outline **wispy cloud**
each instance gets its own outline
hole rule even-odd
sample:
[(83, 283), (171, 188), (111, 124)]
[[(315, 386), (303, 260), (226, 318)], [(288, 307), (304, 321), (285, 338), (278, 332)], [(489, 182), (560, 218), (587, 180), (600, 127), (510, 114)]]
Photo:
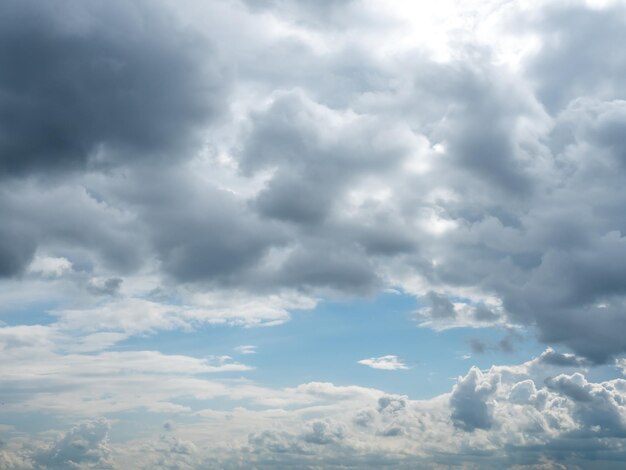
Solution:
[(358, 363), (375, 369), (388, 370), (399, 370), (408, 369), (409, 367), (400, 360), (397, 356), (393, 355), (386, 355), (379, 357), (374, 357), (366, 359), (359, 360)]
[(242, 346), (235, 347), (234, 350), (239, 353), (244, 355), (255, 354), (257, 353), (256, 348), (256, 346), (252, 345), (240, 345)]

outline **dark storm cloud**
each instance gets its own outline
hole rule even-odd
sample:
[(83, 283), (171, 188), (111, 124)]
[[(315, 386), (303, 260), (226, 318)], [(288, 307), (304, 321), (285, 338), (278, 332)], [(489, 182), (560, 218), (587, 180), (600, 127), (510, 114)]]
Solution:
[(90, 162), (95, 164), (139, 158), (179, 157), (189, 145), (199, 127), (215, 116), (220, 106), (223, 83), (205, 40), (176, 25), (172, 15), (164, 11), (155, 3), (139, 1), (125, 2), (115, 0), (110, 2), (62, 0), (53, 4), (8, 0), (0, 4), (0, 175), (23, 175), (33, 171), (44, 172), (70, 168), (83, 168)]

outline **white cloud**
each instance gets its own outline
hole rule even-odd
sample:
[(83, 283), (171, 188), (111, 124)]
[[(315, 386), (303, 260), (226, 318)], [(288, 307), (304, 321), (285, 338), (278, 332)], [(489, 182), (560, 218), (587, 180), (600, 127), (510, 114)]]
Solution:
[(64, 470), (69, 468), (84, 469), (112, 469), (112, 463), (109, 458), (111, 451), (108, 445), (108, 433), (110, 429), (110, 423), (103, 419), (87, 422), (74, 427), (61, 438), (49, 446), (36, 450), (33, 454), (33, 460), (39, 468), (51, 470)]
[(29, 266), (29, 271), (41, 274), (45, 276), (56, 277), (62, 276), (65, 273), (71, 271), (72, 267), (72, 263), (68, 259), (61, 257), (36, 256)]
[(235, 348), (233, 349), (236, 351), (241, 354), (246, 355), (251, 354), (255, 354), (257, 353), (256, 348), (256, 346), (252, 345), (242, 345)]
[(375, 369), (388, 370), (397, 370), (408, 369), (408, 366), (401, 361), (397, 356), (393, 355), (387, 355), (379, 357), (374, 357), (357, 361), (358, 363)]
[[(483, 372), (472, 367), (466, 376), (459, 378), (452, 391), (429, 400), (419, 400), (356, 386), (339, 386), (328, 383), (310, 383), (291, 388), (263, 388), (246, 381), (217, 382), (190, 377), (206, 370), (206, 365), (199, 361), (154, 355), (153, 362), (146, 353), (119, 356), (119, 366), (144, 372), (124, 377), (104, 362), (92, 365), (104, 380), (93, 381), (93, 376), (78, 363), (74, 363), (75, 375), (67, 376), (67, 381), (50, 383), (56, 392), (47, 397), (46, 382), (37, 382), (38, 393), (25, 395), (21, 398), (30, 410), (71, 410), (82, 414), (129, 409), (143, 409), (153, 413), (167, 413), (171, 422), (167, 437), (157, 434), (134, 439), (125, 444), (108, 442), (97, 426), (91, 431), (78, 427), (47, 445), (31, 444), (29, 448), (49, 449), (30, 454), (9, 441), (3, 459), (18, 462), (69, 459), (69, 450), (57, 451), (83, 439), (84, 444), (75, 456), (82, 459), (106, 459), (116, 470), (133, 462), (134, 468), (159, 468), (155, 462), (179, 462), (180, 468), (197, 468), (219, 455), (221, 465), (286, 466), (299, 461), (300, 467), (314, 461), (319, 465), (330, 466), (337, 461), (365, 467), (385, 465), (400, 468), (446, 465), (457, 459), (487, 468), (507, 468), (522, 456), (530, 463), (562, 458), (562, 442), (579, 443), (601, 451), (610, 440), (619, 440), (626, 427), (626, 384), (620, 379), (592, 383), (569, 361), (573, 373), (563, 373), (563, 366), (554, 364), (554, 350), (516, 366), (495, 366)], [(211, 397), (234, 400), (238, 405), (227, 410), (206, 408), (200, 411), (176, 403), (176, 396), (205, 401)], [(577, 465), (586, 468), (584, 455), (572, 455), (567, 468)], [(33, 371), (25, 370), (21, 384), (25, 386)], [(90, 397), (89, 405), (85, 407), (83, 397)]]
[(294, 298), (289, 296), (252, 297), (240, 296), (232, 297), (233, 293), (224, 292), (217, 294), (192, 294), (189, 299), (193, 304), (182, 305), (140, 298), (125, 298), (113, 300), (95, 307), (88, 308), (56, 310), (52, 312), (58, 319), (58, 328), (91, 332), (100, 331), (118, 331), (132, 335), (163, 330), (181, 329), (189, 330), (200, 324), (232, 325), (248, 327), (259, 326), (272, 326), (285, 323), (290, 317), (287, 309), (294, 308), (310, 309), (315, 305), (315, 300)]

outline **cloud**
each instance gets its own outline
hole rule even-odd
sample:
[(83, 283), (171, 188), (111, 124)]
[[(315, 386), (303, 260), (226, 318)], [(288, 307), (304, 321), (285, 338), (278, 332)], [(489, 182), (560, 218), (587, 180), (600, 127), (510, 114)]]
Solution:
[(11, 71), (0, 76), (3, 108), (0, 143), (0, 174), (7, 176), (86, 167), (90, 164), (114, 163), (132, 158), (177, 158), (202, 125), (216, 116), (221, 106), (224, 82), (214, 62), (202, 60), (210, 50), (202, 38), (176, 25), (162, 6), (146, 2), (78, 2), (66, 0), (58, 10), (30, 2), (9, 1), (2, 4), (1, 68)]
[(61, 257), (56, 258), (54, 257), (36, 257), (29, 266), (29, 271), (39, 273), (45, 276), (59, 277), (72, 269), (72, 265), (70, 261)]
[[(560, 2), (549, 6), (542, 11), (538, 22), (531, 26), (543, 35), (542, 51), (531, 64), (531, 72), (539, 81), (539, 95), (547, 106), (552, 109), (562, 109), (570, 100), (575, 99), (583, 92), (588, 96), (599, 96), (610, 99), (619, 97), (620, 86), (612, 79), (624, 72), (625, 54), (616, 46), (624, 36), (624, 27), (626, 14), (623, 4), (616, 2), (604, 8), (594, 9), (581, 2), (570, 3)], [(593, 37), (592, 41), (581, 42), (580, 37), (573, 31), (582, 31), (586, 37)], [(571, 70), (578, 70), (573, 81), (564, 80)]]
[(111, 425), (103, 419), (82, 423), (73, 428), (57, 441), (46, 448), (36, 451), (33, 456), (33, 460), (39, 468), (48, 469), (71, 469), (94, 468), (113, 469), (112, 463), (109, 459), (110, 451), (108, 444), (108, 433)]
[[(483, 372), (473, 366), (464, 377), (460, 377), (450, 392), (428, 400), (413, 400), (407, 397), (354, 386), (339, 386), (328, 383), (311, 383), (288, 389), (261, 388), (248, 382), (212, 383), (199, 380), (181, 380), (182, 367), (160, 369), (161, 380), (151, 379), (151, 388), (136, 376), (119, 382), (125, 395), (117, 394), (112, 384), (99, 390), (114, 401), (133, 393), (140, 393), (142, 397), (134, 406), (144, 405), (157, 414), (167, 412), (174, 422), (164, 436), (160, 425), (156, 436), (139, 437), (126, 443), (107, 441), (109, 425), (97, 420), (79, 425), (50, 443), (32, 443), (28, 450), (10, 441), (3, 458), (49, 466), (78, 464), (122, 468), (132, 461), (136, 468), (169, 468), (197, 468), (218, 457), (220, 466), (255, 465), (260, 467), (304, 465), (333, 466), (338, 462), (366, 468), (390, 465), (399, 468), (431, 467), (466, 462), (486, 468), (509, 468), (515, 465), (539, 465), (548, 460), (572, 468), (602, 468), (600, 453), (609, 452), (616, 458), (623, 458), (618, 442), (624, 435), (626, 387), (622, 378), (593, 383), (580, 372), (563, 373), (563, 367), (547, 363), (540, 356), (523, 364), (494, 366)], [(239, 404), (250, 403), (249, 407), (239, 406), (223, 411), (207, 409), (197, 412), (174, 404), (176, 394), (205, 402), (211, 396), (229, 397)], [(76, 392), (59, 391), (54, 398), (57, 403), (71, 397), (75, 403)], [(41, 407), (45, 402), (37, 397), (29, 400), (29, 406)], [(581, 455), (581, 445), (590, 451)]]
[(197, 468), (202, 464), (198, 449), (193, 442), (173, 436), (162, 436), (158, 439), (145, 444), (144, 456), (140, 460), (141, 468), (150, 468), (167, 470), (171, 469), (182, 470), (193, 470)]
[(304, 13), (325, 19), (334, 9), (340, 9), (354, 0), (341, 0), (337, 2), (333, 1), (315, 1), (307, 0), (303, 1), (283, 0), (263, 0), (255, 2), (244, 0), (251, 8), (260, 8), (267, 9), (273, 13), (280, 12)]
[(305, 442), (320, 445), (326, 445), (334, 443), (343, 439), (344, 436), (344, 432), (342, 427), (327, 421), (313, 421), (307, 428), (302, 435), (302, 438)]
[(15, 470), (32, 470), (33, 468), (30, 458), (22, 453), (16, 452), (11, 452), (4, 450), (0, 450), (0, 465), (4, 468)]
[(455, 426), (466, 431), (473, 431), (476, 429), (490, 429), (493, 423), (493, 420), (487, 402), (488, 399), (495, 389), (495, 384), (491, 381), (485, 380), (480, 370), (476, 368), (472, 368), (466, 377), (460, 379), (454, 388), (450, 397), (450, 404), (452, 411), (451, 416)]
[(109, 278), (103, 279), (95, 278), (90, 280), (87, 287), (91, 292), (95, 294), (106, 295), (114, 295), (119, 291), (121, 284), (122, 286), (123, 279), (119, 278)]
[(256, 348), (256, 346), (252, 345), (242, 345), (235, 348), (233, 349), (237, 352), (244, 355), (255, 354), (257, 353)]
[[(373, 5), (349, 1), (340, 5), (267, 2), (250, 9), (238, 4), (177, 7), (143, 3), (65, 2), (68, 17), (30, 2), (5, 3), (1, 60), (9, 71), (0, 80), (8, 112), (0, 146), (6, 182), (0, 195), (0, 215), (11, 223), (0, 231), (0, 276), (8, 278), (26, 274), (32, 259), (67, 259), (74, 272), (65, 274), (94, 297), (116, 294), (148, 276), (175, 296), (187, 291), (253, 295), (305, 295), (312, 298), (374, 294), (392, 286), (425, 301), (423, 326), (441, 329), (459, 326), (532, 325), (545, 343), (565, 345), (594, 362), (606, 362), (626, 349), (620, 330), (624, 297), (619, 259), (624, 250), (621, 179), (623, 172), (623, 103), (618, 94), (623, 55), (616, 51), (610, 58), (595, 53), (620, 34), (621, 5), (592, 8), (577, 2), (523, 9), (510, 4), (492, 15), (493, 31), (507, 30), (512, 42), (532, 33), (541, 46), (520, 58), (514, 68), (498, 61), (501, 47), (486, 37), (465, 38), (446, 60), (433, 60), (428, 53), (407, 52), (400, 42), (362, 54), (364, 46), (400, 26), (396, 9), (372, 22)], [(560, 63), (559, 72), (578, 65), (589, 64), (570, 87), (554, 86), (551, 64)], [(234, 41), (215, 18), (228, 17), (231, 23), (259, 26)], [(571, 23), (583, 27), (592, 38), (579, 48)], [(306, 56), (307, 68), (282, 67), (278, 75), (268, 70)], [(350, 26), (339, 38), (322, 19)], [(198, 26), (202, 17), (213, 27)], [(37, 57), (39, 73), (31, 75)], [(19, 54), (10, 44), (23, 44)]]
[(36, 243), (29, 234), (22, 231), (17, 231), (8, 225), (0, 229), (0, 277), (8, 277), (16, 275), (22, 272), (32, 260), (35, 253)]
[(578, 357), (573, 354), (569, 353), (559, 353), (551, 348), (547, 348), (538, 358), (538, 360), (547, 364), (556, 366), (567, 367), (584, 367), (589, 365), (588, 361), (583, 358)]
[(426, 294), (426, 300), (432, 305), (427, 311), (427, 315), (429, 315), (435, 319), (439, 319), (452, 318), (456, 316), (456, 312), (454, 306), (448, 299), (445, 295), (442, 295), (432, 291), (431, 291)]
[(117, 331), (132, 335), (162, 330), (183, 329), (192, 330), (196, 325), (209, 324), (217, 325), (224, 324), (246, 326), (269, 326), (283, 323), (289, 319), (288, 308), (310, 309), (316, 304), (308, 298), (304, 299), (274, 296), (267, 298), (246, 298), (242, 296), (236, 300), (224, 295), (196, 296), (190, 297), (191, 305), (174, 304), (169, 302), (139, 298), (126, 298), (114, 299), (92, 308), (55, 310), (50, 312), (57, 317), (59, 327), (65, 329), (91, 332), (106, 331)]
[(487, 349), (487, 345), (483, 342), (477, 339), (474, 339), (470, 340), (470, 347), (473, 353), (480, 354), (484, 353)]
[(409, 369), (397, 356), (393, 355), (385, 355), (387, 356), (375, 357), (361, 360), (357, 361), (358, 363), (375, 369), (386, 370), (394, 370)]
[[(625, 381), (593, 368), (612, 363), (623, 369), (626, 350), (626, 194), (624, 190), (626, 109), (624, 98), (626, 8), (619, 2), (438, 2), (435, 6), (406, 2), (276, 0), (211, 2), (62, 0), (53, 6), (31, 0), (6, 0), (0, 7), (0, 282), (3, 413), (43, 414), (63, 421), (109, 413), (159, 413), (158, 421), (184, 419), (164, 438), (143, 427), (128, 445), (108, 442), (109, 423), (90, 420), (51, 440), (49, 434), (11, 435), (0, 451), (0, 468), (108, 468), (137, 462), (136, 468), (322, 467), (401, 468), (472, 465), (481, 468), (603, 468), (623, 460)], [(375, 296), (390, 289), (415, 297), (419, 328), (499, 328), (507, 333), (499, 343), (470, 342), (473, 351), (514, 352), (524, 331), (554, 348), (523, 364), (470, 369), (446, 394), (422, 401), (366, 387), (315, 381), (272, 389), (240, 376), (252, 368), (216, 351), (207, 358), (138, 347), (168, 332), (220, 325), (236, 328), (283, 325), (298, 311), (329, 300)], [(360, 365), (386, 370), (407, 369), (401, 358), (390, 355), (359, 360)], [(239, 339), (226, 347), (246, 355), (255, 349)]]

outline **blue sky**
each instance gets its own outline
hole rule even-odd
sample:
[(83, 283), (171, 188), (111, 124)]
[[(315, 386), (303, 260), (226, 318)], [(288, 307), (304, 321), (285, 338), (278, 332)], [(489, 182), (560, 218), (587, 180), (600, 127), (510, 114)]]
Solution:
[(620, 0), (444, 0), (433, 3), (398, 0), (56, 0), (3, 0), (0, 5), (0, 470), (142, 470), (376, 468), (621, 469), (626, 461), (626, 194), (624, 187), (626, 144), (626, 4)]
[[(418, 327), (417, 303), (414, 297), (397, 293), (388, 293), (369, 299), (322, 302), (312, 311), (294, 311), (290, 321), (279, 326), (258, 328), (216, 327), (209, 326), (188, 332), (175, 331), (131, 338), (116, 345), (113, 350), (155, 349), (168, 354), (186, 354), (199, 357), (213, 355), (228, 354), (256, 369), (245, 373), (245, 377), (271, 387), (287, 387), (310, 381), (331, 382), (340, 385), (358, 384), (420, 399), (430, 398), (447, 391), (458, 376), (466, 374), (468, 362), (485, 369), (491, 365), (520, 361), (543, 352), (544, 347), (527, 334), (513, 352), (505, 353), (496, 348), (498, 343), (507, 333), (499, 329), (460, 328), (441, 331)], [(380, 370), (358, 364), (358, 360), (395, 354), (409, 369), (396, 371)], [(471, 348), (471, 340), (479, 340), (491, 346), (490, 350), (475, 355)], [(236, 348), (245, 345), (255, 346), (256, 354), (241, 354)], [(226, 376), (239, 377), (239, 373)]]

